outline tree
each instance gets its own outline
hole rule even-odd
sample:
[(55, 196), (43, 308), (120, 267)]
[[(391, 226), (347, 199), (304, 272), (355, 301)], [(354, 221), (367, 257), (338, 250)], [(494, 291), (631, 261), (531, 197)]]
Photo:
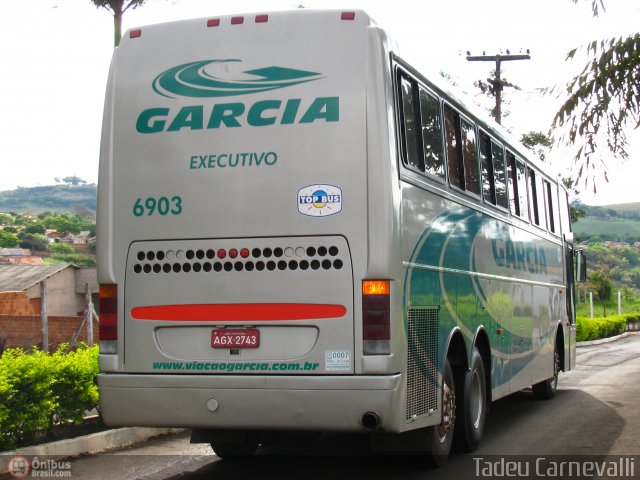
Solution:
[(41, 220), (41, 224), (46, 228), (55, 230), (60, 233), (72, 233), (77, 234), (84, 230), (87, 231), (92, 231), (93, 226), (91, 221), (67, 213), (59, 214), (61, 213), (56, 213), (47, 216)]
[(612, 298), (614, 286), (613, 283), (606, 272), (602, 271), (595, 271), (590, 274), (588, 278), (590, 286), (594, 291), (596, 296), (603, 306), (603, 316), (606, 316), (606, 301)]
[(22, 230), (26, 234), (38, 234), (42, 235), (45, 234), (45, 230), (44, 226), (38, 223), (30, 225), (29, 225)]
[[(614, 158), (624, 160), (628, 159), (626, 131), (628, 127), (638, 128), (640, 124), (640, 97), (637, 92), (640, 82), (640, 32), (633, 35), (591, 42), (584, 49), (589, 60), (581, 72), (566, 85), (566, 97), (555, 116), (551, 127), (559, 139), (577, 147), (573, 162), (578, 166), (578, 180), (584, 176), (585, 184), (592, 179), (594, 193), (596, 191), (595, 176), (601, 170), (607, 182), (606, 167), (603, 158), (596, 155), (605, 145)], [(593, 15), (598, 17), (601, 7), (604, 11), (604, 0), (591, 0)], [(570, 51), (567, 56), (568, 60), (573, 59), (580, 49), (576, 48)], [(581, 0), (572, 0), (576, 3)]]
[(88, 183), (84, 180), (76, 176), (70, 176), (62, 178), (62, 180), (65, 184), (70, 185), (77, 186), (81, 184), (85, 184)]
[(122, 19), (125, 12), (129, 9), (135, 9), (145, 4), (147, 0), (90, 0), (96, 7), (105, 9), (111, 13), (114, 18), (114, 47), (118, 47), (122, 34)]
[(19, 235), (21, 240), (20, 247), (26, 249), (34, 251), (47, 252), (49, 245), (47, 237), (45, 235), (34, 233), (36, 234), (25, 234)]
[(70, 244), (61, 242), (59, 243), (54, 243), (49, 245), (49, 251), (52, 255), (59, 254), (71, 254), (75, 253), (75, 249)]
[[(586, 212), (582, 205), (580, 201), (576, 199), (569, 204), (570, 212), (570, 220), (573, 225), (581, 218), (586, 217)], [(561, 180), (566, 189), (570, 192), (572, 192), (576, 197), (579, 193), (575, 186), (575, 180), (571, 177), (563, 177)]]
[(0, 225), (12, 225), (14, 222), (14, 218), (12, 215), (4, 213), (0, 213)]
[(538, 131), (531, 131), (522, 135), (520, 140), (522, 144), (537, 155), (542, 162), (546, 162), (547, 155), (554, 144), (553, 140), (550, 136)]
[(505, 86), (517, 90), (521, 90), (520, 87), (510, 82), (504, 78), (500, 78), (498, 71), (494, 69), (491, 73), (492, 77), (488, 78), (486, 81), (482, 80), (476, 80), (473, 85), (481, 91), (481, 93), (495, 100), (494, 104), (489, 110), (490, 115), (495, 119), (497, 123), (502, 124), (502, 119), (510, 115), (509, 111), (503, 109), (503, 105), (509, 105), (510, 101), (505, 100), (503, 94)]
[(20, 242), (19, 238), (14, 234), (0, 229), (0, 248), (13, 248), (19, 246)]

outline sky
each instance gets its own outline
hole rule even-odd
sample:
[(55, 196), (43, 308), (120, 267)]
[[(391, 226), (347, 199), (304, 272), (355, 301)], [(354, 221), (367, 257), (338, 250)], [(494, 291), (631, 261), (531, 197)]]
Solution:
[[(582, 0), (576, 5), (570, 0), (251, 0), (148, 0), (146, 6), (125, 13), (123, 29), (182, 19), (241, 13), (295, 9), (301, 4), (306, 8), (364, 9), (392, 36), (402, 57), (423, 73), (434, 76), (444, 72), (451, 76), (462, 91), (473, 97), (480, 97), (472, 81), (487, 78), (495, 66), (491, 62), (466, 62), (466, 51), (474, 55), (531, 51), (531, 60), (503, 63), (503, 77), (519, 86), (522, 90), (506, 92), (510, 103), (502, 107), (512, 113), (502, 123), (517, 136), (533, 130), (547, 132), (559, 103), (558, 98), (540, 96), (539, 89), (564, 83), (585, 64), (565, 61), (567, 51), (593, 40), (636, 33), (640, 24), (640, 3), (636, 0), (605, 0), (606, 12), (594, 20), (591, 13), (591, 0)], [(77, 176), (91, 183), (97, 181), (98, 163), (104, 93), (113, 46), (113, 18), (106, 10), (98, 9), (88, 0), (4, 1), (0, 12), (0, 191), (55, 183), (54, 178)], [(597, 195), (592, 195), (592, 188), (581, 188), (580, 200), (587, 204), (600, 205), (640, 201), (640, 190), (637, 186), (640, 170), (640, 141), (634, 132), (629, 150), (630, 160), (624, 164), (607, 157), (609, 184), (601, 178), (596, 179)], [(571, 153), (559, 148), (553, 155), (552, 169), (564, 175), (571, 174)]]

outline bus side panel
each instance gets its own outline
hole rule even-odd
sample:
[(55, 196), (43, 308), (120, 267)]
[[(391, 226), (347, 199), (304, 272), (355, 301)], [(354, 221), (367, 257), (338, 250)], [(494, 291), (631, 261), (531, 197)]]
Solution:
[(403, 189), (403, 223), (405, 264), (407, 268), (405, 299), (407, 310), (428, 306), (438, 312), (439, 321), (438, 364), (440, 372), (444, 365), (446, 342), (453, 328), (462, 331), (468, 352), (478, 328), (489, 330), (493, 394), (494, 399), (552, 376), (552, 354), (559, 309), (559, 298), (563, 295), (561, 246), (522, 228), (510, 226), (508, 222), (447, 200), (430, 189), (404, 184)]

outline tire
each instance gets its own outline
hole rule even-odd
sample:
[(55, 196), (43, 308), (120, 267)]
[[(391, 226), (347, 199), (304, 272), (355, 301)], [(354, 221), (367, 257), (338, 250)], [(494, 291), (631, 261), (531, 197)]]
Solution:
[(554, 397), (557, 390), (558, 382), (558, 378), (560, 370), (560, 358), (556, 342), (554, 346), (553, 363), (554, 363), (553, 372), (554, 372), (553, 376), (532, 386), (534, 397), (539, 400), (549, 400)]
[(458, 397), (459, 401), (457, 406), (456, 417), (455, 446), (462, 452), (472, 452), (477, 448), (483, 436), (487, 411), (487, 398), (485, 369), (484, 362), (477, 348), (475, 346), (471, 356), (470, 369), (466, 372), (461, 372), (458, 378), (458, 392), (463, 392)]
[(431, 465), (437, 467), (443, 466), (447, 461), (453, 444), (454, 430), (456, 418), (456, 396), (453, 372), (448, 359), (445, 363), (442, 386), (442, 421), (440, 424), (430, 428), (431, 434), (431, 449), (428, 460)]

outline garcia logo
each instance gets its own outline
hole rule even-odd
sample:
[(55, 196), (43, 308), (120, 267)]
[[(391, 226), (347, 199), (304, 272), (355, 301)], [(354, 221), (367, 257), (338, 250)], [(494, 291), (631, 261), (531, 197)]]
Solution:
[(238, 59), (227, 59), (223, 60), (208, 60), (192, 62), (173, 67), (165, 71), (156, 77), (153, 82), (153, 88), (156, 93), (169, 98), (177, 96), (201, 98), (214, 97), (223, 97), (262, 92), (286, 87), (321, 79), (322, 75), (318, 73), (279, 67), (275, 66), (241, 72), (245, 78), (239, 79), (225, 79), (211, 71), (211, 67), (232, 62), (242, 62)]
[[(179, 131), (183, 129), (194, 130), (243, 127), (247, 125), (257, 127), (279, 124), (312, 123), (319, 119), (328, 122), (339, 122), (339, 97), (317, 97), (310, 101), (299, 98), (268, 100), (260, 100), (250, 104), (238, 102), (207, 105), (190, 105), (175, 109), (163, 107), (150, 108), (141, 112), (136, 121), (136, 131), (144, 134), (175, 131)], [(208, 60), (187, 63), (165, 70), (152, 81), (152, 89), (161, 96), (174, 99), (179, 97), (198, 98), (215, 98), (244, 95), (275, 90), (325, 78), (318, 73), (275, 66), (244, 71), (234, 76), (244, 78), (225, 78), (221, 71), (223, 65), (241, 61), (236, 59)]]
[(301, 188), (298, 192), (298, 212), (304, 215), (316, 217), (322, 217), (337, 214), (342, 210), (342, 192), (339, 187), (325, 184), (315, 184)]

